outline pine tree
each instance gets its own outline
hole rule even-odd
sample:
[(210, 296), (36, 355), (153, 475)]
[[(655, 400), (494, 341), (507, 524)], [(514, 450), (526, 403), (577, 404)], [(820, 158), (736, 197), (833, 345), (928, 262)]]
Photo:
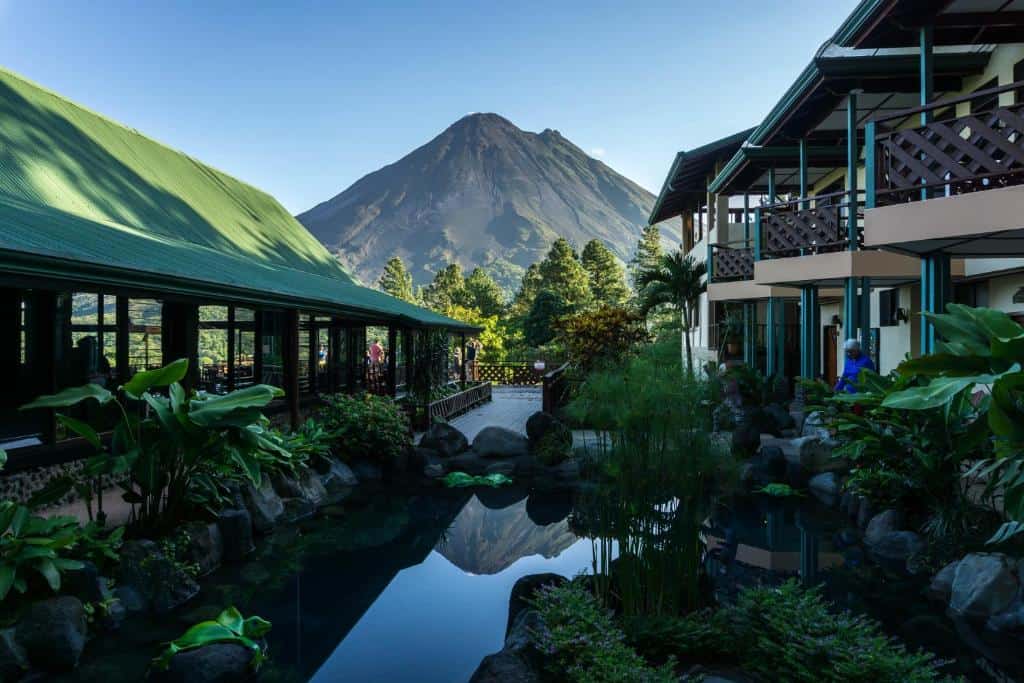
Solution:
[(395, 256), (388, 260), (379, 281), (379, 286), (381, 290), (390, 295), (405, 301), (412, 302), (416, 301), (411, 273), (409, 273), (400, 257)]
[(467, 298), (464, 279), (461, 268), (458, 263), (453, 263), (438, 271), (433, 280), (423, 291), (422, 296), (425, 305), (438, 312), (445, 313), (455, 306), (467, 306)]
[(599, 239), (593, 239), (586, 244), (582, 252), (581, 261), (583, 268), (587, 271), (591, 293), (595, 301), (613, 306), (621, 306), (625, 304), (629, 297), (630, 292), (625, 280), (625, 275), (622, 267), (612, 252)]
[(581, 264), (575, 251), (566, 239), (558, 237), (552, 245), (546, 257), (539, 265), (539, 272), (542, 288), (556, 292), (569, 309), (576, 309), (589, 305), (591, 296), (587, 273)]
[(486, 271), (477, 266), (465, 280), (465, 286), (466, 296), (469, 307), (477, 309), (485, 317), (500, 316), (504, 313), (505, 305), (505, 299), (501, 289)]
[(534, 263), (524, 272), (520, 288), (514, 297), (511, 309), (511, 315), (516, 318), (521, 318), (525, 317), (531, 308), (537, 295), (542, 289), (542, 277), (540, 273), (540, 263)]
[(639, 289), (637, 283), (640, 273), (658, 268), (663, 254), (660, 230), (656, 225), (650, 225), (643, 229), (642, 235), (638, 241), (635, 255), (630, 264), (630, 275), (635, 289)]

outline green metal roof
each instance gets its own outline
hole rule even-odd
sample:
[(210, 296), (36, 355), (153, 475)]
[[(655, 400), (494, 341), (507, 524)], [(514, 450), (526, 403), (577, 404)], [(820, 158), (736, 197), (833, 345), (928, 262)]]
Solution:
[(714, 169), (715, 165), (721, 158), (732, 155), (755, 129), (751, 128), (690, 150), (677, 153), (648, 220), (650, 225), (678, 216), (690, 206), (695, 195), (706, 193), (706, 184), (705, 177)]
[(356, 284), (330, 253), (270, 195), (0, 68), (0, 269), (13, 274), (39, 275), (75, 281), (260, 304), (307, 307), (377, 319), (396, 319), (411, 324), (471, 330), (476, 328)]

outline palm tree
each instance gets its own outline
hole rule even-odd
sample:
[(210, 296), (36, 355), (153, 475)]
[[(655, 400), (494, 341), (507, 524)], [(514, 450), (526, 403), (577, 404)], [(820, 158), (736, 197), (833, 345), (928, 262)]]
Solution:
[(646, 315), (652, 309), (662, 306), (672, 306), (680, 311), (682, 327), (682, 341), (683, 361), (689, 376), (693, 377), (693, 362), (690, 338), (694, 310), (699, 297), (706, 289), (706, 264), (680, 252), (662, 255), (654, 269), (642, 271), (638, 276), (636, 284), (639, 290), (641, 311)]

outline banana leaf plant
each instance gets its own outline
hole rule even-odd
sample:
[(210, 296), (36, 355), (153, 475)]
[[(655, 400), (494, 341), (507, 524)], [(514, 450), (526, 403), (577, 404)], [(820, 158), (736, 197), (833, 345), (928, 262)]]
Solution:
[[(219, 503), (217, 492), (223, 479), (239, 475), (259, 485), (261, 477), (260, 458), (268, 452), (279, 452), (283, 458), (289, 456), (278, 439), (270, 438), (262, 408), (284, 392), (269, 385), (256, 385), (222, 395), (188, 392), (180, 383), (187, 373), (188, 359), (179, 359), (162, 368), (137, 373), (115, 392), (95, 384), (66, 389), (56, 394), (42, 396), (20, 409), (64, 408), (88, 401), (117, 405), (121, 418), (106, 442), (91, 425), (58, 413), (58, 419), (93, 446), (97, 453), (85, 462), (82, 477), (95, 479), (108, 474), (122, 479), (123, 499), (132, 506), (131, 523), (140, 530), (158, 532), (168, 530), (197, 505), (213, 510)], [(56, 481), (32, 501), (41, 505), (60, 498), (79, 482), (69, 477)]]
[(250, 667), (257, 672), (266, 658), (265, 646), (259, 641), (271, 630), (271, 623), (257, 616), (243, 618), (240, 612), (234, 607), (229, 607), (220, 613), (215, 620), (201, 622), (191, 627), (180, 637), (170, 642), (161, 654), (152, 663), (152, 668), (157, 671), (167, 671), (175, 654), (217, 643), (232, 643), (240, 645), (253, 652)]
[(1002, 493), (1005, 513), (1009, 518), (990, 539), (989, 543), (1000, 543), (1024, 532), (1024, 370), (1024, 328), (1001, 311), (950, 304), (945, 314), (924, 314), (943, 338), (939, 344), (937, 353), (906, 361), (899, 368), (899, 372), (931, 378), (927, 384), (906, 389), (888, 396), (884, 402), (885, 407), (918, 410), (951, 406), (956, 398), (971, 387), (987, 387), (987, 423), (995, 439), (995, 457), (978, 461), (968, 474), (985, 476), (991, 490)]

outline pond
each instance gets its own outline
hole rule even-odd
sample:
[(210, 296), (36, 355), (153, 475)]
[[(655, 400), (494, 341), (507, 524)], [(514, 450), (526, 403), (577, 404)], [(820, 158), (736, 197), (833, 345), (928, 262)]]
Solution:
[[(595, 512), (586, 499), (565, 494), (532, 494), (516, 489), (457, 491), (432, 490), (369, 494), (323, 510), (321, 516), (296, 527), (279, 529), (261, 542), (250, 562), (223, 568), (203, 580), (201, 597), (163, 618), (131, 616), (117, 634), (91, 641), (74, 680), (114, 682), (140, 680), (161, 642), (174, 638), (192, 624), (215, 616), (223, 607), (234, 603), (245, 615), (258, 614), (274, 623), (268, 638), (271, 659), (260, 680), (277, 681), (408, 681), (448, 683), (466, 681), (484, 656), (502, 648), (510, 592), (518, 577), (549, 571), (569, 577), (592, 570), (595, 546), (587, 536)], [(1013, 680), (1021, 670), (1017, 653), (975, 641), (922, 596), (928, 578), (890, 575), (868, 562), (857, 543), (844, 543), (847, 520), (807, 499), (793, 501), (757, 496), (707, 501), (708, 514), (699, 534), (708, 551), (705, 563), (718, 598), (725, 598), (742, 585), (777, 582), (795, 574), (822, 584), (828, 599), (881, 620), (888, 632), (951, 660), (950, 671), (965, 674), (971, 680)]]

